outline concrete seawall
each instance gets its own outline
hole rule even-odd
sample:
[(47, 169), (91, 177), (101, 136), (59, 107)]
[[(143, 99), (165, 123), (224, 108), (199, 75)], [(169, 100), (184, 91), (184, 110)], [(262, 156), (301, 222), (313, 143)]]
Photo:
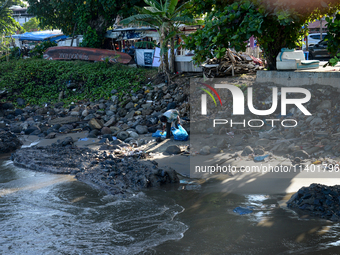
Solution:
[(340, 89), (340, 66), (338, 65), (334, 67), (321, 67), (325, 63), (320, 63), (320, 67), (319, 69), (288, 71), (257, 71), (256, 82), (260, 84), (267, 83), (275, 85), (296, 87), (306, 85), (329, 85)]

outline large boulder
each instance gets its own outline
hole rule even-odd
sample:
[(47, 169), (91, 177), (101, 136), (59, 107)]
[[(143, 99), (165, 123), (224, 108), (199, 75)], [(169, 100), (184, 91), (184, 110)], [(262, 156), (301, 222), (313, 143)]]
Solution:
[(144, 134), (148, 133), (148, 127), (147, 126), (137, 125), (136, 128), (135, 128), (138, 134)]
[(0, 153), (8, 153), (13, 151), (21, 147), (22, 143), (14, 133), (3, 131), (1, 132), (0, 133)]
[(92, 129), (96, 129), (100, 130), (103, 126), (103, 124), (98, 120), (94, 118), (89, 121), (89, 125), (91, 128)]
[(117, 134), (117, 138), (124, 141), (126, 139), (129, 137), (129, 133), (125, 131), (121, 131)]
[(181, 152), (181, 148), (177, 145), (172, 145), (170, 146), (166, 149), (166, 152), (169, 154), (180, 154)]

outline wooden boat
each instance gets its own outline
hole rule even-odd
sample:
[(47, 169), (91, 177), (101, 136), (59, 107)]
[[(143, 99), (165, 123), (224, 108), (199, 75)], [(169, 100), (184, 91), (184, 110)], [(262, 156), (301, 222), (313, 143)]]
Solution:
[(50, 60), (75, 60), (98, 61), (106, 61), (106, 59), (109, 59), (109, 62), (114, 63), (128, 64), (131, 61), (132, 57), (126, 53), (111, 50), (103, 49), (92, 48), (80, 47), (57, 46), (55, 47), (49, 47), (44, 53), (43, 58)]

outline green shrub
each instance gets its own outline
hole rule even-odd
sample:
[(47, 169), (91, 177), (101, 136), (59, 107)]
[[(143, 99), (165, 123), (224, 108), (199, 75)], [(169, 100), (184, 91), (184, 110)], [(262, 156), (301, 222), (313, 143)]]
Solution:
[(14, 59), (19, 60), (21, 57), (22, 59), (22, 53), (19, 47), (14, 47), (10, 49), (10, 59)]
[[(74, 101), (74, 102), (83, 100), (88, 101), (102, 98), (109, 99), (112, 94), (110, 93), (112, 89), (117, 89), (120, 97), (132, 90), (137, 91), (143, 86), (143, 82), (147, 76), (149, 77), (156, 73), (154, 69), (142, 69), (131, 68), (117, 64), (108, 66), (100, 62), (95, 63), (79, 61), (55, 61), (40, 59), (26, 59), (22, 60), (5, 62), (0, 63), (0, 88), (6, 88), (10, 96), (7, 98), (15, 103), (18, 97), (24, 98), (28, 104), (35, 105), (40, 105), (47, 102), (57, 102), (60, 91), (64, 91), (66, 97), (63, 101), (67, 103)], [(76, 90), (66, 88), (69, 82), (76, 84)]]
[(43, 54), (46, 50), (46, 49), (50, 47), (57, 46), (57, 43), (50, 41), (44, 41), (35, 46), (29, 53), (31, 57), (36, 58), (43, 58)]

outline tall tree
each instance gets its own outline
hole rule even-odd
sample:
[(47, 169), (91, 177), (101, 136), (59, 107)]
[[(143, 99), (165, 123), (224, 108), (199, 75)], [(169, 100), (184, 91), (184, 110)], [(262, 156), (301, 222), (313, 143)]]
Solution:
[[(184, 10), (190, 6), (191, 2), (185, 2), (179, 6), (177, 6), (179, 1), (177, 0), (145, 0), (146, 6), (142, 8), (136, 7), (138, 14), (132, 16), (125, 19), (121, 21), (121, 24), (125, 24), (146, 25), (156, 28), (159, 34), (160, 38), (161, 58), (161, 63), (162, 71), (168, 74), (175, 71), (175, 37), (180, 34), (179, 25), (185, 23), (194, 21), (190, 17), (185, 15), (181, 15)], [(170, 41), (170, 52), (171, 60), (169, 69), (168, 52), (168, 45)]]
[(12, 16), (12, 12), (9, 8), (14, 5), (17, 4), (22, 4), (22, 2), (21, 1), (13, 0), (0, 0), (0, 35), (7, 35), (15, 33), (17, 30), (21, 28), (20, 24), (13, 19)]
[(208, 0), (203, 3), (199, 0), (197, 4), (193, 5), (193, 10), (197, 15), (207, 13), (205, 20), (204, 28), (193, 34), (186, 42), (186, 47), (195, 51), (195, 62), (203, 62), (208, 58), (215, 57), (222, 58), (227, 48), (233, 47), (237, 50), (245, 50), (246, 42), (252, 34), (255, 36), (264, 53), (267, 63), (268, 69), (276, 69), (276, 57), (282, 48), (295, 48), (298, 44), (299, 39), (307, 33), (307, 23), (317, 18), (321, 15), (334, 13), (339, 7), (339, 0), (315, 0), (306, 5), (306, 0), (297, 1), (279, 0), (253, 0), (230, 1)]
[(325, 41), (327, 41), (327, 48), (329, 52), (333, 57), (328, 61), (327, 65), (335, 66), (340, 60), (340, 13), (338, 13), (332, 17), (328, 17), (326, 18), (328, 31), (326, 37), (325, 36)]
[(38, 17), (42, 26), (49, 26), (56, 29), (61, 29), (64, 34), (71, 36), (75, 27), (76, 27), (75, 34), (82, 34), (84, 37), (83, 42), (83, 46), (90, 47), (101, 47), (103, 44), (104, 36), (108, 28), (114, 25), (113, 24), (118, 16), (127, 17), (133, 14), (133, 6), (141, 6), (143, 2), (142, 0), (28, 0), (29, 4), (29, 7), (28, 11)]
[(23, 25), (23, 27), (27, 32), (34, 31), (38, 31), (43, 30), (50, 29), (50, 27), (42, 27), (38, 18), (34, 17), (35, 18), (31, 18), (27, 23), (26, 21)]

